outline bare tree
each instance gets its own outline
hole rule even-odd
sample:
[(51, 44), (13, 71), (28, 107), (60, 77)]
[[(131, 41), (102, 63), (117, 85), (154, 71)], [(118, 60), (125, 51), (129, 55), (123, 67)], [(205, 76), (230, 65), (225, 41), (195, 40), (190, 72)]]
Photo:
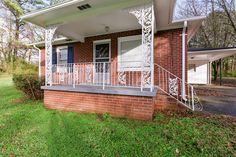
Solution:
[(236, 18), (235, 20), (236, 13), (235, 8), (235, 4), (234, 0), (230, 0), (229, 2), (225, 0), (218, 0), (219, 5), (222, 7), (226, 14), (226, 15), (230, 22), (230, 24), (234, 30), (235, 34), (236, 32)]
[(27, 43), (31, 42), (42, 41), (44, 37), (43, 33), (44, 29), (38, 27), (21, 21), (20, 17), (24, 12), (28, 12), (29, 5), (35, 5), (36, 1), (37, 1), (37, 4), (41, 4), (41, 0), (31, 1), (29, 0), (2, 0), (4, 1), (0, 1), (0, 13), (1, 11), (0, 18), (0, 54), (1, 64), (4, 64), (3, 63), (12, 65), (17, 58), (21, 58), (25, 59), (27, 55), (28, 59), (30, 59), (33, 51), (28, 48), (26, 44)]
[[(235, 0), (186, 0), (179, 6), (179, 10), (177, 18), (181, 18), (194, 16), (205, 15), (208, 17), (204, 22), (204, 24), (194, 38), (190, 42), (190, 47), (202, 48), (202, 47), (206, 48), (231, 47), (236, 46), (236, 38), (235, 25), (236, 21), (235, 6)], [(217, 79), (218, 71), (220, 63), (219, 61), (213, 62), (214, 77), (215, 81)], [(233, 57), (229, 57), (229, 59), (225, 59), (224, 64), (225, 68), (231, 66), (228, 64), (234, 64), (236, 56)]]

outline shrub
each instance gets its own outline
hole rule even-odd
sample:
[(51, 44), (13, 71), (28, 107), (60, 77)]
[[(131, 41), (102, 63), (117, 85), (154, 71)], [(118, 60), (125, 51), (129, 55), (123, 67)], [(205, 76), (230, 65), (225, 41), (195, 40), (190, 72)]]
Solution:
[(17, 89), (22, 91), (28, 99), (29, 98), (35, 100), (43, 99), (43, 90), (41, 90), (41, 86), (44, 85), (44, 79), (38, 77), (38, 66), (34, 64), (27, 63), (27, 62), (21, 59), (17, 59), (12, 66), (9, 66), (8, 73), (13, 73), (13, 81)]
[(31, 64), (20, 58), (17, 58), (14, 62), (4, 63), (0, 64), (0, 71), (7, 72), (8, 74), (23, 73), (37, 73), (38, 71), (38, 65), (34, 64)]
[(44, 85), (44, 80), (43, 78), (39, 78), (37, 74), (33, 74), (33, 73), (31, 74), (14, 74), (13, 77), (13, 81), (17, 89), (18, 89), (24, 92), (25, 95), (29, 98), (34, 100), (38, 100), (43, 99), (43, 90), (41, 90), (41, 86)]
[[(19, 74), (30, 74), (34, 73), (32, 74), (37, 74), (38, 72), (38, 65), (34, 64), (27, 63), (27, 62), (21, 59), (19, 59), (15, 61), (13, 68), (12, 73)], [(11, 67), (10, 65), (9, 67)]]

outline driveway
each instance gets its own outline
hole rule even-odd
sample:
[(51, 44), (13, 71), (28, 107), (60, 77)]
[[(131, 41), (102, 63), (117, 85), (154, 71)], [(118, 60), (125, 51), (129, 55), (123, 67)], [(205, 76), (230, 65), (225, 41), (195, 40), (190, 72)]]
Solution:
[[(216, 114), (221, 114), (233, 116), (236, 116), (236, 88), (234, 87), (207, 86), (201, 86), (196, 88), (200, 88), (203, 91), (199, 97), (200, 98), (203, 105), (204, 111)], [(205, 91), (209, 92), (208, 93), (202, 94)], [(209, 93), (210, 90), (210, 95)]]

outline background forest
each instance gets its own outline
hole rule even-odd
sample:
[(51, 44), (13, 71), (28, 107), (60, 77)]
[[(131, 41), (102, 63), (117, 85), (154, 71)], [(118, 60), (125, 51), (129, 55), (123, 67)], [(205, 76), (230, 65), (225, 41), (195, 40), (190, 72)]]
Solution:
[[(0, 71), (4, 71), (13, 72), (19, 65), (19, 60), (21, 61), (34, 62), (37, 58), (37, 51), (27, 46), (26, 43), (30, 43), (44, 40), (44, 31), (43, 29), (21, 21), (20, 16), (25, 13), (60, 3), (65, 1), (62, 0), (1, 0), (0, 3)], [(206, 15), (207, 17), (196, 36), (190, 41), (189, 48), (208, 48), (231, 47), (236, 47), (236, 19), (235, 0), (178, 0), (175, 17), (177, 19), (203, 15)], [(232, 76), (236, 77), (236, 55), (225, 58), (223, 61), (223, 72), (224, 76)], [(220, 62), (215, 60), (212, 64), (215, 76), (219, 76), (219, 68)]]
[[(203, 15), (208, 17), (207, 18), (194, 38), (190, 41), (189, 46), (191, 48), (217, 48), (236, 47), (236, 10), (235, 6), (236, 0), (183, 0), (179, 1), (176, 18), (183, 18)], [(236, 77), (236, 55), (234, 55), (223, 59), (223, 75), (226, 76)], [(216, 61), (212, 63), (214, 80), (219, 76), (220, 61)]]

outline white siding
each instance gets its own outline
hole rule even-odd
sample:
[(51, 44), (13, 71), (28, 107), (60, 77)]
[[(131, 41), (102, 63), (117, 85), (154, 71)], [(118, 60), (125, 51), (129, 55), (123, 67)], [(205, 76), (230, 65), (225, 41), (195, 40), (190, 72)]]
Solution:
[[(204, 64), (200, 64), (196, 63), (195, 66), (197, 67), (194, 69), (189, 69), (188, 72), (188, 83), (193, 84), (208, 84), (209, 80), (208, 82), (208, 63)], [(191, 62), (190, 64), (192, 64)]]

